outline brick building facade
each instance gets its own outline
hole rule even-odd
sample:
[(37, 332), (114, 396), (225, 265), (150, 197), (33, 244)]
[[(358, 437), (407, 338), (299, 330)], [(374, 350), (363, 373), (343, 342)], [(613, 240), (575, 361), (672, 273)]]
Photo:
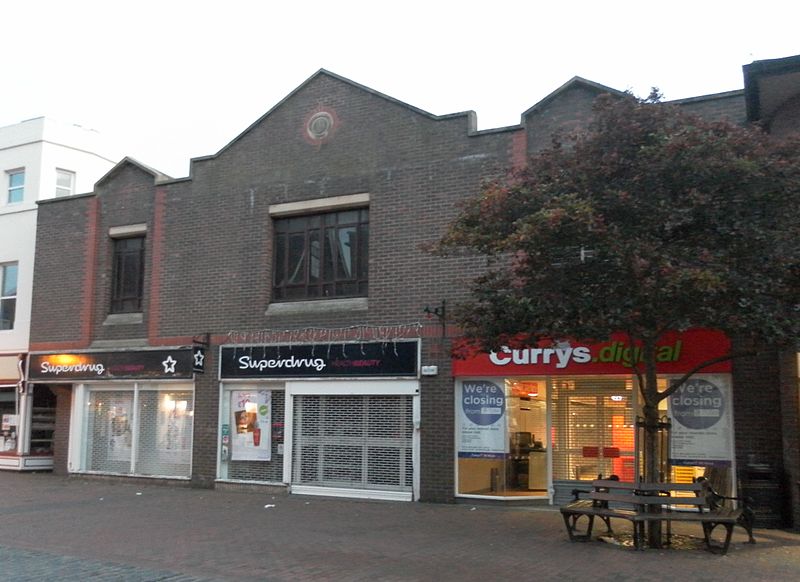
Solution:
[[(215, 155), (192, 160), (190, 177), (173, 180), (129, 158), (122, 161), (87, 195), (40, 205), (32, 327), (30, 382), (50, 385), (57, 394), (56, 471), (169, 478), (207, 488), (222, 483), (285, 486), (300, 492), (451, 502), (463, 493), (457, 482), (456, 401), (450, 346), (458, 331), (436, 317), (467, 294), (468, 282), (486, 266), (476, 257), (438, 257), (425, 252), (457, 214), (459, 201), (478, 191), (482, 180), (524, 162), (526, 156), (547, 145), (553, 132), (574, 129), (588, 120), (594, 98), (612, 89), (576, 77), (523, 114), (520, 125), (478, 132), (473, 112), (435, 116), (325, 71), (319, 71)], [(783, 395), (783, 403), (769, 397), (772, 415), (784, 416), (784, 434), (763, 445), (767, 451), (781, 438), (795, 448), (793, 461), (772, 457), (768, 463), (797, 480), (797, 371), (787, 364), (781, 393), (778, 363), (741, 373)], [(750, 413), (763, 405), (736, 395), (736, 456), (741, 467), (756, 453), (748, 444), (773, 421)], [(681, 101), (700, 114), (746, 121), (743, 91)], [(174, 378), (167, 362), (180, 362), (192, 345), (204, 347), (204, 373)], [(124, 265), (141, 267), (140, 293), (124, 294)], [(535, 495), (526, 486), (521, 499), (556, 499), (551, 480)], [(318, 361), (317, 372), (290, 373), (287, 367)], [(121, 360), (120, 354), (156, 358), (154, 366)], [(258, 374), (234, 366), (240, 361), (261, 362)], [(397, 347), (410, 344), (416, 354), (403, 363)], [(304, 278), (300, 287), (291, 284), (301, 270)], [(335, 273), (328, 282), (328, 253)], [(742, 390), (734, 378), (734, 395)]]

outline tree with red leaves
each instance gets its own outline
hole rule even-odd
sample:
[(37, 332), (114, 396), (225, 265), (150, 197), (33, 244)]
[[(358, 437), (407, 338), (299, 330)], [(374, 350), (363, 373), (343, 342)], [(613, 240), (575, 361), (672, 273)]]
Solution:
[(442, 253), (466, 249), (491, 258), (489, 271), (474, 282), (470, 301), (459, 307), (456, 317), (469, 337), (492, 349), (521, 332), (534, 340), (545, 338), (602, 341), (615, 332), (627, 333), (629, 344), (641, 346), (641, 361), (633, 368), (639, 380), (645, 429), (645, 480), (657, 481), (656, 434), (659, 422), (658, 404), (704, 367), (698, 368), (659, 392), (656, 376), (656, 344), (665, 332), (714, 327), (733, 336), (750, 338), (759, 346), (782, 346), (798, 340), (800, 328), (800, 143), (774, 140), (759, 129), (703, 120), (671, 105), (660, 103), (655, 93), (647, 100), (602, 96), (595, 103), (593, 120), (587, 130), (560, 141), (532, 157), (525, 168), (485, 184), (478, 196), (468, 200), (437, 248)]

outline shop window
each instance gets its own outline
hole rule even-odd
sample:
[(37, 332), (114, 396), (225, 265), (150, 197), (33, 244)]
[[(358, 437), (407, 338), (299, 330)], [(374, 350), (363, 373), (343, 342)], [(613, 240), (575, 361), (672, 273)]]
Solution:
[(144, 280), (145, 236), (136, 236), (128, 238), (113, 239), (113, 271), (112, 276), (111, 313), (136, 313), (142, 311)]
[[(248, 390), (244, 387), (238, 387), (224, 391), (220, 411), (220, 419), (222, 438), (220, 453), (219, 478), (230, 481), (281, 483), (283, 478), (284, 425), (285, 395), (284, 389), (258, 388)], [(263, 402), (262, 406), (268, 402), (267, 409), (257, 410), (256, 416), (262, 418), (257, 428), (260, 432), (257, 446), (255, 436), (256, 426), (240, 423), (242, 414), (237, 421), (237, 412), (247, 411), (246, 403), (240, 405), (240, 395), (247, 392), (268, 393), (268, 398), (265, 394), (255, 397)], [(255, 453), (256, 447), (269, 447), (269, 455), (248, 454)], [(244, 451), (236, 449), (244, 447)]]
[[(17, 402), (16, 386), (11, 387), (0, 387), (0, 416), (5, 415), (17, 415), (16, 401)], [(16, 427), (9, 424), (5, 430), (0, 431), (0, 453), (4, 453), (14, 452), (17, 446), (16, 437)]]
[(10, 330), (14, 328), (16, 308), (18, 272), (18, 263), (12, 263), (0, 264), (0, 330)]
[(137, 441), (138, 455), (134, 472), (141, 475), (188, 476), (191, 457), (193, 405), (192, 393), (184, 391), (150, 391), (144, 390), (139, 393), (138, 409), (139, 417)]
[(457, 407), (458, 493), (463, 495), (494, 496), (547, 496), (548, 481), (547, 456), (549, 441), (547, 427), (547, 384), (545, 379), (464, 380), (458, 384)]
[(580, 377), (556, 378), (552, 380), (553, 472), (553, 480), (590, 480), (602, 476), (617, 475), (622, 481), (633, 481), (635, 475), (634, 458), (635, 412), (633, 400), (633, 380), (629, 377)]
[(285, 301), (366, 296), (368, 291), (368, 261), (369, 215), (367, 208), (274, 219), (275, 245), (273, 296), (275, 301)]
[[(683, 458), (675, 458), (685, 456), (673, 444), (674, 431), (680, 430), (680, 422), (675, 419), (669, 405), (671, 398), (659, 401), (659, 417), (670, 417), (671, 425), (668, 439), (659, 442), (666, 447), (666, 451), (660, 451), (662, 460), (662, 469), (670, 474), (670, 481), (680, 483), (691, 483), (700, 477), (705, 477), (716, 491), (722, 495), (731, 496), (737, 495), (733, 473), (733, 442), (732, 427), (728, 426), (720, 431), (720, 425), (726, 425), (725, 414), (718, 417), (721, 422), (710, 427), (698, 426), (698, 434), (693, 437), (684, 433), (676, 438), (685, 446), (703, 440), (700, 451), (704, 455), (710, 452), (719, 453), (727, 449), (727, 455), (716, 455), (714, 459), (696, 459), (697, 465)], [(731, 397), (728, 377), (695, 376), (695, 380), (703, 382), (706, 377), (725, 389), (722, 398), (728, 401)], [(661, 393), (667, 389), (672, 379), (658, 377), (658, 389)], [(693, 418), (707, 419), (715, 416), (708, 416), (709, 410), (704, 410), (698, 414)], [(727, 440), (727, 446), (718, 447)], [(723, 438), (727, 431), (728, 439)]]
[(83, 470), (94, 472), (167, 477), (189, 477), (191, 473), (191, 459), (194, 397), (192, 390), (179, 390), (173, 384), (161, 389), (153, 388), (124, 390), (114, 389), (93, 389), (88, 392), (84, 430), (84, 457)]
[(30, 452), (34, 455), (49, 455), (53, 453), (53, 437), (55, 429), (56, 397), (48, 387), (43, 385), (35, 385), (30, 387), (33, 392), (33, 404), (31, 414)]
[(25, 174), (24, 168), (7, 172), (8, 181), (7, 200), (8, 204), (23, 202), (24, 198)]

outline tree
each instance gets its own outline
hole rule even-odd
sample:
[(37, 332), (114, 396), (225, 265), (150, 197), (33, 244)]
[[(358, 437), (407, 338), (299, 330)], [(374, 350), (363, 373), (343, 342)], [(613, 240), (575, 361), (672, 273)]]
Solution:
[(656, 377), (656, 344), (665, 332), (699, 327), (720, 329), (732, 336), (751, 338), (757, 345), (777, 346), (797, 340), (800, 330), (800, 144), (774, 140), (757, 128), (702, 120), (674, 106), (660, 103), (655, 92), (648, 100), (602, 96), (595, 103), (593, 120), (587, 130), (564, 140), (554, 139), (552, 146), (532, 157), (525, 168), (486, 183), (477, 196), (468, 200), (437, 248), (442, 254), (464, 249), (490, 257), (489, 271), (474, 282), (470, 300), (461, 305), (455, 316), (468, 336), (493, 349), (519, 333), (531, 340), (552, 339), (604, 340), (613, 332), (627, 333), (629, 344), (641, 346), (641, 362), (634, 367), (643, 401), (645, 480), (657, 481), (656, 437), (659, 404), (710, 361), (659, 393)]

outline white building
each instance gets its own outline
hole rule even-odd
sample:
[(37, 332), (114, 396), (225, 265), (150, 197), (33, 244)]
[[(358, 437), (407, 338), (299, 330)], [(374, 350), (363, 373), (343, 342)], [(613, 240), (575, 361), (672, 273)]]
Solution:
[(26, 392), (22, 383), (21, 365), (28, 351), (37, 217), (37, 201), (92, 191), (95, 182), (109, 171), (115, 163), (112, 147), (95, 131), (41, 117), (0, 128), (0, 413), (3, 417), (0, 432), (0, 469), (24, 470), (52, 467), (52, 425), (54, 420), (55, 400), (52, 394)]

